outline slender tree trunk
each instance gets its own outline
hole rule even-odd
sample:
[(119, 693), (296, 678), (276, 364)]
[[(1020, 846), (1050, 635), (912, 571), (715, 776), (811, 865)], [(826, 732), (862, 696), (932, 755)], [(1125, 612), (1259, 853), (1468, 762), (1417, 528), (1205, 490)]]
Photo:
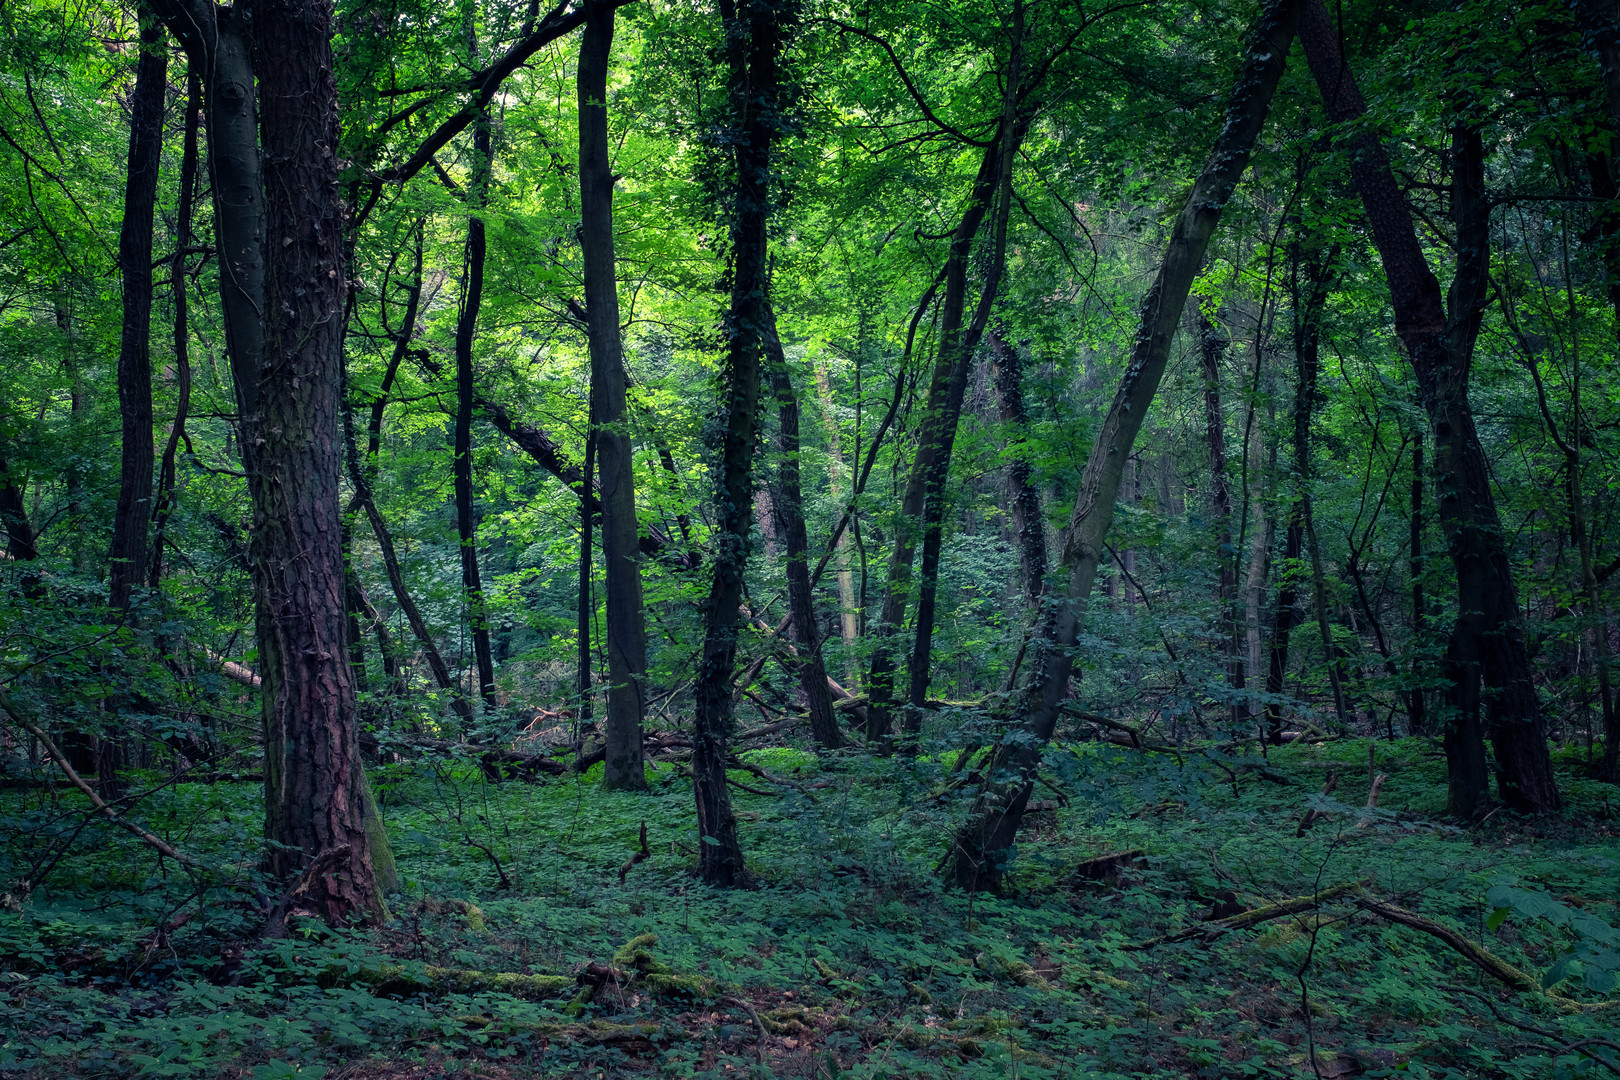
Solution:
[(1427, 698), (1422, 682), (1425, 673), (1421, 654), (1427, 637), (1425, 588), (1426, 558), (1423, 545), (1424, 529), (1424, 434), (1421, 428), (1414, 434), (1409, 519), (1412, 649), (1409, 731), (1414, 735), (1425, 733), (1428, 727)]
[(721, 450), (717, 542), (713, 581), (707, 603), (705, 637), (695, 688), (693, 772), (700, 842), (699, 871), (706, 884), (730, 887), (743, 882), (746, 872), (727, 787), (725, 766), (733, 718), (732, 688), (753, 495), (752, 461), (757, 428), (763, 331), (768, 321), (767, 229), (771, 214), (772, 144), (782, 120), (783, 94), (778, 63), (784, 32), (796, 13), (790, 2), (757, 0), (739, 12), (732, 0), (720, 0), (729, 72), (728, 90), (733, 139), (734, 188), (727, 207), (732, 257), (730, 307), (724, 324), (729, 346), (725, 363), (726, 421)]
[[(1487, 293), (1489, 253), (1489, 206), (1483, 190), (1483, 144), (1477, 129), (1459, 125), (1452, 140), (1453, 215), (1458, 227), (1458, 269), (1447, 305), (1415, 234), (1411, 210), (1397, 185), (1382, 145), (1368, 132), (1355, 138), (1351, 169), (1389, 282), (1397, 332), (1407, 349), (1435, 435), (1435, 468), (1441, 492), (1440, 515), (1458, 580), (1459, 611), (1447, 656), (1446, 674), (1453, 687), (1454, 715), (1447, 728), (1451, 812), (1469, 818), (1482, 810), (1486, 796), (1484, 760), (1477, 729), (1482, 680), (1489, 686), (1487, 726), (1497, 756), (1500, 795), (1511, 808), (1532, 812), (1554, 812), (1560, 805), (1517, 603), (1516, 590), (1484, 456), (1468, 399), (1468, 371)], [(1366, 107), (1340, 49), (1340, 32), (1320, 0), (1307, 0), (1300, 28), (1309, 63), (1333, 123), (1358, 120)]]
[(196, 175), (198, 167), (198, 128), (201, 105), (201, 84), (195, 71), (188, 70), (184, 128), (175, 237), (175, 252), (171, 263), (172, 333), (175, 367), (176, 415), (161, 458), (158, 487), (154, 502), (154, 518), (147, 585), (156, 591), (162, 579), (163, 550), (168, 522), (178, 504), (177, 454), (180, 443), (187, 438), (185, 426), (189, 413), (192, 378), (189, 357), (190, 336), (187, 289), (185, 279), (187, 251), (191, 244)]
[[(1212, 482), (1211, 505), (1219, 573), (1218, 596), (1224, 624), (1227, 655), (1227, 680), (1229, 689), (1235, 693), (1246, 688), (1241, 621), (1238, 615), (1237, 580), (1237, 553), (1232, 534), (1232, 500), (1228, 483), (1224, 412), (1220, 393), (1220, 363), (1226, 342), (1208, 316), (1200, 310), (1198, 316), (1200, 334), (1199, 349), (1203, 374), (1206, 429)], [(1229, 710), (1234, 724), (1245, 722), (1247, 707), (1235, 696)]]
[(477, 528), (472, 486), (471, 430), (475, 395), (472, 352), (481, 303), (486, 255), (485, 223), (479, 215), (486, 201), (492, 153), (488, 114), (481, 114), (473, 124), (473, 176), (468, 189), (469, 216), (464, 267), (463, 292), (455, 339), (457, 406), (454, 435), (454, 491), (464, 600), (473, 644), (477, 691), (487, 710), (495, 706), (495, 682), (486, 605), (482, 588), (477, 545)]
[(1037, 608), (1045, 591), (1048, 565), (1044, 517), (1039, 493), (1032, 481), (1032, 468), (1023, 450), (1027, 435), (1028, 416), (1022, 389), (1022, 360), (1015, 348), (1007, 343), (998, 328), (991, 331), (987, 337), (1001, 421), (1010, 427), (1009, 440), (1016, 450), (1008, 470), (1011, 498), (1009, 510), (1019, 550), (1021, 578), (1026, 601), (1032, 610)]
[(1068, 577), (1066, 594), (1050, 607), (1032, 638), (1027, 676), (1016, 695), (1015, 734), (996, 747), (968, 818), (955, 837), (948, 859), (950, 879), (964, 888), (999, 887), (1044, 750), (1053, 733), (1069, 681), (1073, 652), (1103, 552), (1124, 466), (1164, 372), (1184, 304), (1221, 213), (1230, 200), (1266, 118), (1296, 26), (1299, 0), (1272, 0), (1249, 43), (1216, 143), (1178, 218), (1154, 284), (1144, 298), (1138, 332), (1123, 378), (1096, 438), (1080, 482), (1062, 550)]
[[(839, 621), (844, 650), (844, 673), (853, 690), (860, 670), (854, 654), (860, 638), (860, 615), (849, 549), (850, 539), (846, 530), (839, 530), (833, 544), (833, 563), (840, 604)], [(816, 387), (827, 435), (830, 462), (829, 477), (830, 493), (835, 503), (841, 504), (846, 500), (845, 466), (839, 425), (829, 377), (824, 361), (817, 359), (815, 369)]]
[(1030, 121), (1020, 117), (1019, 103), (1023, 61), (1025, 10), (1023, 0), (1013, 0), (1009, 64), (1005, 77), (1003, 116), (997, 141), (1000, 154), (996, 172), (996, 204), (992, 225), (993, 235), (986, 276), (972, 322), (961, 332), (959, 340), (941, 335), (942, 356), (947, 347), (961, 356), (951, 367), (961, 375), (952, 386), (947, 405), (950, 421), (940, 429), (936, 450), (926, 472), (919, 596), (910, 666), (909, 707), (906, 714), (907, 733), (914, 739), (919, 733), (931, 672), (931, 645), (936, 616), (939, 565), (942, 550), (950, 460), (970, 366), (988, 322), (1005, 268), (1006, 235), (1012, 197), (1012, 174), (1017, 152)]
[(626, 427), (626, 383), (621, 339), (613, 228), (613, 193), (606, 95), (614, 22), (613, 6), (589, 0), (577, 78), (580, 151), (581, 233), (591, 369), (591, 385), (602, 510), (601, 532), (606, 595), (604, 633), (608, 664), (605, 783), (610, 788), (639, 790), (647, 788), (642, 756), (642, 726), (645, 712), (646, 642), (635, 501), (633, 444)]
[[(592, 653), (592, 628), (595, 610), (593, 586), (593, 531), (596, 501), (587, 497), (581, 499), (580, 539), (576, 607), (577, 657), (576, 687), (579, 698), (578, 723), (582, 725), (592, 721), (594, 714), (594, 677)], [(583, 475), (593, 480), (596, 466), (597, 431), (595, 409), (587, 404), (588, 426), (585, 438)]]
[(143, 8), (135, 85), (129, 101), (131, 123), (122, 226), (119, 241), (119, 260), (123, 289), (123, 324), (118, 366), (118, 386), (122, 424), (120, 479), (111, 546), (110, 605), (117, 612), (126, 612), (135, 586), (145, 579), (148, 531), (151, 522), (154, 454), (150, 324), (152, 301), (152, 233), (162, 147), (162, 125), (167, 87), (167, 35), (162, 23)]
[(343, 250), (344, 212), (338, 189), (338, 112), (330, 40), (333, 14), (329, 0), (264, 0), (254, 6), (255, 65), (263, 105), (264, 199), (268, 236), (281, 239), (267, 246), (264, 358), (255, 402), (244, 411), (243, 452), (253, 499), (258, 641), (265, 717), (266, 836), (278, 844), (268, 855), (270, 872), (284, 879), (301, 877), (299, 902), (333, 923), (380, 916), (385, 908), (372, 858), (386, 855), (386, 836), (370, 826), (369, 794), (359, 756), (355, 690), (346, 658), (346, 605), (341, 548), (342, 332), (345, 289)]
[[(895, 644), (908, 605), (919, 532), (926, 534), (929, 488), (936, 475), (942, 477), (938, 486), (943, 496), (943, 474), (938, 471), (941, 460), (947, 473), (973, 353), (963, 340), (962, 325), (967, 296), (967, 278), (972, 245), (997, 189), (1003, 158), (999, 136), (995, 144), (985, 150), (969, 201), (953, 238), (945, 269), (945, 293), (941, 308), (938, 352), (918, 436), (918, 444), (900, 506), (878, 624), (872, 631), (875, 646), (867, 681), (869, 695), (867, 739), (873, 743), (888, 737), (894, 696)], [(942, 501), (936, 500), (934, 506), (942, 512)]]
[(1296, 505), (1309, 545), (1313, 606), (1328, 674), (1335, 713), (1341, 731), (1350, 731), (1343, 666), (1329, 623), (1325, 577), (1312, 506), (1313, 455), (1310, 435), (1317, 390), (1321, 322), (1330, 290), (1332, 254), (1313, 252), (1302, 256), (1309, 290), (1301, 297), (1295, 289), (1294, 347), (1296, 362), (1296, 381), (1294, 411), (1294, 449), (1297, 490)]
[(786, 548), (786, 574), (790, 616), (795, 636), (800, 644), (799, 675), (808, 708), (813, 737), (822, 748), (837, 749), (844, 742), (833, 712), (831, 694), (821, 652), (808, 559), (808, 534), (803, 512), (800, 472), (800, 408), (784, 353), (776, 331), (774, 311), (768, 311), (763, 346), (767, 378), (778, 407), (780, 430), (780, 462), (771, 492), (774, 510)]
[(1267, 695), (1273, 698), (1266, 706), (1268, 739), (1274, 745), (1282, 745), (1283, 707), (1275, 698), (1285, 690), (1291, 633), (1295, 624), (1298, 604), (1297, 585), (1301, 570), (1305, 534), (1303, 505), (1296, 499), (1286, 527), (1283, 561), (1279, 569), (1266, 684)]

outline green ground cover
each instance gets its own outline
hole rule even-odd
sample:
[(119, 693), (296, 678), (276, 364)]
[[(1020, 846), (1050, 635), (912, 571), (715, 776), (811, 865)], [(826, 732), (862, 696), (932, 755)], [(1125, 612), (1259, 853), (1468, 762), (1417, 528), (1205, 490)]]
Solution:
[[(951, 754), (908, 762), (770, 749), (748, 757), (797, 788), (738, 773), (737, 805), (755, 887), (719, 893), (696, 882), (690, 784), (670, 763), (655, 769), (650, 795), (603, 792), (595, 775), (490, 784), (467, 762), (418, 760), (374, 773), (403, 881), (385, 928), (342, 933), (303, 923), (289, 940), (256, 943), (251, 874), (225, 866), (262, 820), (256, 783), (170, 785), (138, 807), (143, 823), (223, 866), (208, 880), (155, 861), (133, 837), (91, 821), (44, 886), (0, 911), (0, 1073), (34, 1077), (428, 1078), (437, 1076), (1208, 1077), (1364, 1076), (1550, 1078), (1615, 1075), (1620, 1010), (1614, 1009), (1620, 862), (1611, 788), (1583, 780), (1574, 760), (1560, 768), (1571, 811), (1559, 822), (1497, 816), (1468, 831), (1443, 823), (1444, 764), (1431, 742), (1376, 743), (1373, 768), (1387, 775), (1376, 812), (1363, 810), (1370, 783), (1368, 743), (1351, 741), (1273, 751), (1269, 779), (1251, 758), (1141, 755), (1092, 742), (1052, 751), (1046, 799), (1067, 804), (1032, 814), (1006, 896), (943, 892), (933, 871), (961, 806), (949, 795)], [(1431, 933), (1392, 922), (1357, 903), (1369, 897), (1432, 920), (1552, 988), (1513, 990)], [(1313, 907), (1242, 930), (1209, 929), (1206, 917), (1365, 881)], [(12, 816), (71, 805), (72, 795), (31, 789), (2, 795)], [(1086, 874), (1087, 859), (1141, 850), (1115, 872)], [(629, 865), (644, 821), (651, 856)], [(1299, 820), (1313, 807), (1327, 813), (1298, 837)]]

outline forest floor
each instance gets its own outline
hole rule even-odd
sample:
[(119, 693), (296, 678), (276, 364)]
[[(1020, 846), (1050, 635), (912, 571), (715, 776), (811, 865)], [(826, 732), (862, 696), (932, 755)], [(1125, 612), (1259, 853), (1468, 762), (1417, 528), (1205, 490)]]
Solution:
[[(42, 889), (0, 911), (0, 1074), (33, 1077), (173, 1076), (303, 1080), (660, 1076), (947, 1077), (1520, 1077), (1533, 1080), (1620, 1074), (1620, 1008), (1608, 1008), (1620, 935), (1620, 792), (1584, 779), (1578, 753), (1559, 761), (1569, 809), (1560, 821), (1517, 820), (1502, 812), (1466, 831), (1443, 821), (1444, 761), (1430, 740), (1374, 743), (1371, 769), (1387, 775), (1375, 813), (1363, 810), (1372, 778), (1366, 740), (1301, 745), (1270, 753), (1270, 779), (1255, 758), (1132, 753), (1095, 742), (1051, 753), (1052, 783), (1068, 804), (1032, 815), (1005, 896), (944, 891), (934, 871), (962, 806), (947, 795), (951, 756), (882, 760), (778, 748), (748, 756), (797, 788), (734, 794), (754, 887), (716, 892), (697, 882), (690, 781), (664, 764), (646, 795), (603, 792), (598, 775), (491, 784), (467, 762), (418, 760), (374, 772), (403, 882), (386, 927), (345, 933), (302, 924), (288, 941), (255, 940), (259, 915), (230, 881), (202, 883), (124, 834), (91, 823)], [(224, 865), (253, 850), (261, 814), (256, 783), (171, 784), (134, 812), (178, 845)], [(1414, 913), (1528, 974), (1534, 984), (1515, 991), (1433, 933), (1375, 913), (1369, 902)], [(1205, 922), (1211, 916), (1334, 888), (1320, 904), (1240, 930)], [(53, 811), (38, 789), (0, 792), (6, 816)], [(644, 822), (650, 856), (631, 864)], [(769, 781), (736, 772), (738, 782), (765, 790)], [(1109, 868), (1087, 860), (1135, 851)], [(1296, 836), (1312, 807), (1325, 814)]]

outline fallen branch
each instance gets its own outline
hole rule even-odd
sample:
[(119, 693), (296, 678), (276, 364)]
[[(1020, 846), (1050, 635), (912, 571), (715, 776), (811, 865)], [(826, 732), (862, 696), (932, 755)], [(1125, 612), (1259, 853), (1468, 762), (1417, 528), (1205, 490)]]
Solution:
[(117, 813), (73, 768), (66, 757), (42, 727), (33, 722), (17, 707), (4, 690), (0, 688), (0, 708), (14, 721), (38, 739), (49, 755), (67, 777), (109, 821), (130, 832), (165, 856), (173, 859), (185, 866), (201, 867), (200, 861), (181, 852), (159, 837)]
[[(1370, 811), (1377, 808), (1378, 802), (1382, 787), (1387, 778), (1385, 773), (1380, 772), (1372, 780), (1366, 805), (1366, 809)], [(1373, 815), (1364, 813), (1357, 825), (1358, 830), (1369, 827), (1373, 819)]]
[(1250, 928), (1261, 923), (1313, 909), (1327, 900), (1362, 890), (1371, 882), (1369, 878), (1330, 887), (1315, 894), (1287, 899), (1222, 919), (1151, 939), (1138, 945), (1126, 946), (1131, 950), (1138, 951), (1165, 944), (1201, 937), (1209, 940), (1227, 932)]
[(619, 869), (619, 879), (621, 886), (625, 883), (628, 872), (636, 865), (650, 857), (651, 853), (648, 844), (646, 821), (642, 821), (640, 826), (639, 841), (640, 849), (631, 856)]
[(1527, 973), (1510, 964), (1469, 940), (1461, 934), (1433, 920), (1388, 903), (1362, 898), (1356, 902), (1361, 908), (1386, 920), (1418, 930), (1440, 939), (1487, 974), (1520, 992), (1533, 992), (1540, 989), (1539, 982)]
[[(1301, 837), (1320, 819), (1327, 816), (1327, 812), (1310, 808), (1301, 819), (1296, 829), (1296, 838)], [(1323, 786), (1321, 793), (1324, 797), (1331, 794), (1336, 788), (1340, 777), (1339, 771), (1330, 772)]]

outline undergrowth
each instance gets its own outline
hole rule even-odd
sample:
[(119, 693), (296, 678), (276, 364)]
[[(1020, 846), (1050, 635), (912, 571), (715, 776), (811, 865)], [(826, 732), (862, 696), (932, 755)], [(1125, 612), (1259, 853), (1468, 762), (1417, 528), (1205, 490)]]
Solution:
[[(1040, 798), (1065, 804), (1031, 813), (1004, 896), (944, 891), (934, 871), (963, 806), (949, 795), (952, 755), (892, 760), (776, 748), (748, 758), (798, 785), (769, 795), (734, 792), (753, 887), (724, 893), (698, 884), (690, 783), (669, 765), (650, 770), (650, 794), (607, 793), (595, 775), (495, 784), (454, 758), (388, 765), (373, 774), (403, 881), (383, 928), (341, 931), (303, 923), (288, 940), (261, 942), (248, 826), (262, 817), (255, 783), (172, 784), (141, 803), (142, 822), (223, 868), (205, 880), (92, 819), (43, 885), (0, 911), (0, 1072), (30, 1077), (129, 1076), (296, 1078), (478, 1076), (1110, 1077), (1493, 1077), (1538, 1080), (1615, 1075), (1620, 1012), (1612, 1009), (1620, 864), (1608, 787), (1582, 780), (1571, 761), (1560, 778), (1572, 809), (1561, 822), (1497, 816), (1466, 830), (1443, 822), (1444, 761), (1429, 741), (1399, 743), (1338, 742), (1272, 752), (1268, 779), (1251, 759), (1136, 754), (1093, 742), (1053, 748)], [(1550, 992), (1509, 990), (1434, 936), (1377, 917), (1356, 900), (1373, 897), (1440, 923), (1550, 986)], [(1198, 933), (1207, 917), (1362, 881), (1317, 907), (1247, 929)], [(75, 806), (72, 792), (0, 792), (11, 822)], [(1364, 809), (1371, 768), (1388, 775), (1376, 811)], [(9, 874), (30, 857), (21, 833), (4, 850)], [(1085, 868), (1100, 855), (1137, 851), (1100, 874)], [(630, 865), (644, 822), (651, 856)], [(1327, 815), (1296, 836), (1308, 809)]]

